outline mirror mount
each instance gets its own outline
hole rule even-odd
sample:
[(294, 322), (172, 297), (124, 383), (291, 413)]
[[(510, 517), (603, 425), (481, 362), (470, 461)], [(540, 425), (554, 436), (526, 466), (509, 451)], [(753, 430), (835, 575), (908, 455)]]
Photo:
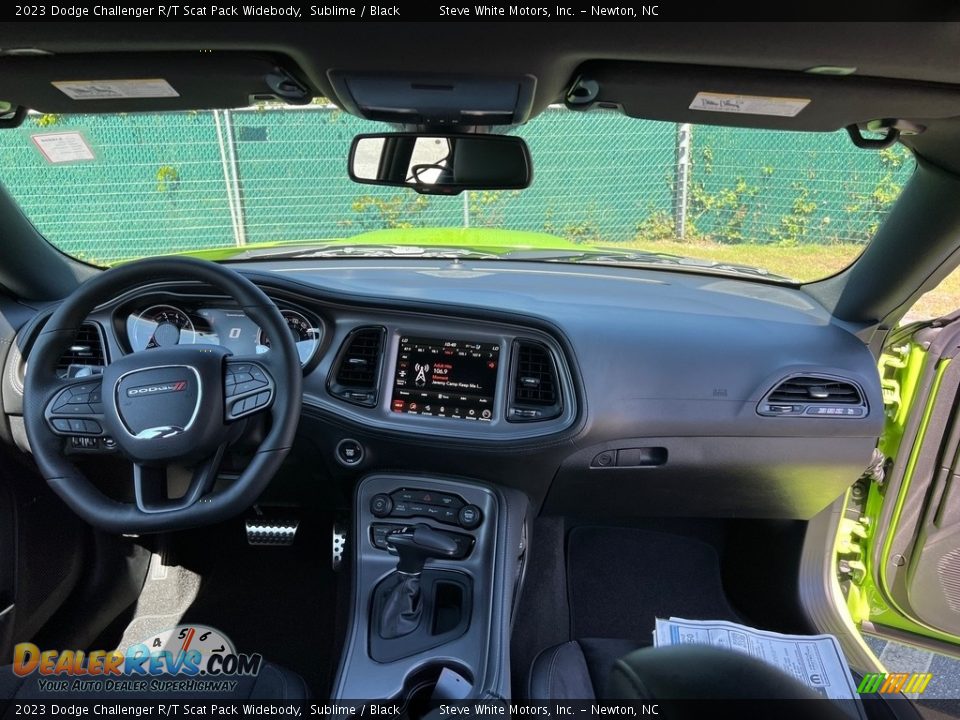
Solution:
[(358, 135), (353, 141), (348, 164), (349, 178), (359, 183), (408, 188), (422, 194), (455, 196), (465, 190), (524, 189), (532, 182), (532, 165), (528, 148), (522, 139), (511, 136), (457, 132), (442, 133), (426, 131)]

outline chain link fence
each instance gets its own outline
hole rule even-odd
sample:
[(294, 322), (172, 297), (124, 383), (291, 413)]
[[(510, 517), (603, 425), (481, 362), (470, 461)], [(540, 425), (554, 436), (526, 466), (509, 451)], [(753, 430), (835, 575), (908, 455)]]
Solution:
[[(580, 114), (553, 107), (516, 132), (529, 142), (535, 169), (534, 184), (525, 191), (469, 192), (457, 197), (422, 196), (405, 190), (355, 185), (346, 176), (346, 158), (354, 134), (388, 129), (325, 106), (98, 116), (31, 115), (21, 128), (0, 132), (0, 179), (41, 232), (66, 252), (101, 264), (146, 255), (266, 242), (328, 240), (386, 228), (423, 227), (492, 227), (549, 233), (580, 242), (644, 244), (661, 240), (792, 245), (868, 242), (915, 166), (909, 151), (899, 146), (877, 153), (855, 149), (844, 134), (787, 133), (639, 121), (606, 110)], [(58, 165), (45, 160), (34, 141), (34, 135), (80, 132), (95, 159)]]

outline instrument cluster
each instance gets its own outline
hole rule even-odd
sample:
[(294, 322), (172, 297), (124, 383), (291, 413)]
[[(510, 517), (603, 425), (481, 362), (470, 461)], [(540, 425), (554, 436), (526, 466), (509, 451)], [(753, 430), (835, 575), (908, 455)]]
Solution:
[[(225, 347), (237, 355), (266, 353), (270, 347), (270, 337), (240, 309), (205, 305), (193, 307), (159, 301), (127, 314), (125, 323), (128, 343), (133, 352), (147, 351), (154, 348), (186, 344), (211, 344)], [(281, 308), (281, 312), (294, 339), (302, 365), (307, 365), (320, 346), (324, 332), (323, 322), (319, 318), (299, 309)]]

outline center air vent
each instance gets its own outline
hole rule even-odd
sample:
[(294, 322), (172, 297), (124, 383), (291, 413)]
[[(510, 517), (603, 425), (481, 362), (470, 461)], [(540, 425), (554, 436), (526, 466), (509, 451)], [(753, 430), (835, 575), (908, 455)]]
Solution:
[(91, 323), (83, 323), (79, 329), (73, 341), (59, 359), (57, 366), (57, 372), (62, 376), (74, 376), (81, 372), (83, 367), (103, 367), (106, 363), (102, 338), (98, 325)]
[(763, 415), (792, 415), (846, 417), (863, 417), (866, 413), (866, 405), (863, 394), (859, 386), (850, 381), (831, 376), (797, 375), (783, 380), (768, 393), (758, 408), (758, 412)]
[(351, 403), (367, 407), (375, 407), (377, 400), (385, 331), (382, 327), (366, 327), (356, 329), (349, 334), (340, 349), (328, 382), (328, 391), (334, 396)]
[(517, 340), (513, 346), (511, 385), (511, 401), (507, 415), (508, 421), (521, 422), (546, 420), (559, 416), (562, 411), (562, 398), (557, 368), (552, 352), (544, 344), (526, 340)]

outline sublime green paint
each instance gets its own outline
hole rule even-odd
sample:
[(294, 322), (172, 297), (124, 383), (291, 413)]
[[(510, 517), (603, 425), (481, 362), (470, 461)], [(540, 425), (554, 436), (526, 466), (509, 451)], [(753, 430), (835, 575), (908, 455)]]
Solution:
[(250, 251), (275, 249), (295, 251), (299, 247), (306, 249), (320, 245), (332, 247), (347, 245), (361, 245), (380, 246), (384, 245), (437, 246), (455, 247), (493, 254), (526, 249), (593, 250), (599, 247), (583, 243), (574, 243), (564, 238), (544, 233), (491, 228), (397, 228), (371, 231), (344, 238), (288, 242), (270, 242), (192, 251), (184, 254), (214, 261), (228, 261)]
[[(874, 483), (870, 487), (864, 513), (869, 522), (863, 557), (866, 567), (865, 577), (859, 585), (852, 585), (846, 604), (855, 623), (868, 620), (876, 624), (895, 628), (918, 635), (954, 644), (960, 643), (960, 637), (947, 634), (912, 620), (890, 598), (886, 563), (874, 571), (872, 564), (872, 543), (878, 532), (877, 525), (884, 502), (895, 501), (890, 527), (880, 557), (888, 557), (891, 548), (894, 529), (899, 521), (904, 500), (910, 485), (943, 375), (950, 363), (949, 359), (941, 361), (936, 368), (933, 386), (924, 406), (913, 407), (920, 399), (917, 395), (919, 381), (928, 362), (934, 361), (923, 348), (914, 343), (909, 343), (905, 363), (890, 362), (895, 356), (886, 353), (881, 357), (880, 368), (882, 374), (887, 366), (896, 368), (892, 375), (884, 375), (884, 382), (892, 380), (899, 386), (900, 405), (894, 408), (888, 405), (887, 422), (878, 446), (886, 457), (895, 458), (901, 450), (910, 452), (900, 493), (895, 499), (885, 497), (884, 490)], [(902, 448), (906, 424), (913, 412), (923, 412), (916, 440), (911, 448)], [(879, 586), (875, 583), (874, 578), (879, 578)]]

